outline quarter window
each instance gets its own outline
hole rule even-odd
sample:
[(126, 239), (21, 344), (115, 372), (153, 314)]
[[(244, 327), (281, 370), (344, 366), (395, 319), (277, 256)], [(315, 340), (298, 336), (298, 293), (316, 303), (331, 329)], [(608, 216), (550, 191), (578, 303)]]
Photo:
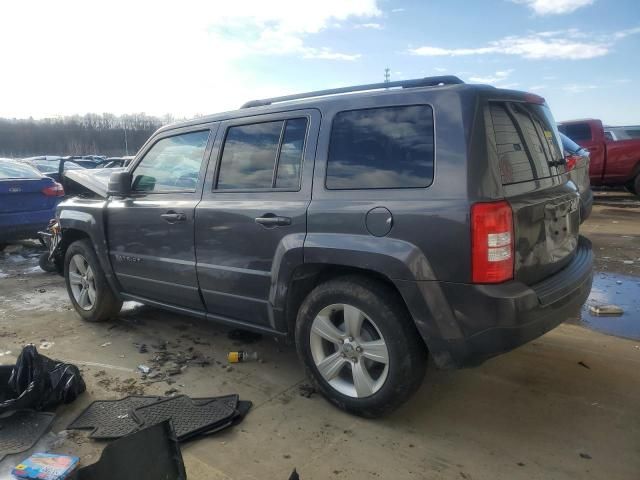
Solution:
[(429, 186), (433, 182), (434, 162), (434, 138), (432, 109), (428, 106), (404, 106), (356, 110), (341, 112), (335, 116), (332, 127), (327, 168), (326, 185), (328, 189), (373, 189), (396, 188), (421, 188)]
[(202, 131), (173, 136), (159, 140), (148, 152), (134, 171), (132, 185), (133, 191), (153, 192), (157, 193), (181, 191), (194, 192), (196, 188), (209, 135), (209, 131)]
[(218, 177), (217, 190), (257, 190), (277, 188), (286, 189), (298, 189), (299, 185), (307, 122), (305, 118), (292, 119), (229, 127), (225, 140)]

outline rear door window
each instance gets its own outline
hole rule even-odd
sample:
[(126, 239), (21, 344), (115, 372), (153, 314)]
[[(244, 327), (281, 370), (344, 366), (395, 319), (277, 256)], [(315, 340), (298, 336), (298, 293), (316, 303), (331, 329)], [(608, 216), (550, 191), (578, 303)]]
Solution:
[(332, 126), (327, 166), (326, 185), (327, 189), (374, 189), (397, 188), (423, 188), (432, 184), (434, 171), (434, 146), (433, 113), (429, 105), (388, 107), (347, 111), (336, 114)]
[(257, 190), (276, 189), (299, 190), (303, 153), (308, 121), (305, 117), (276, 121), (233, 126), (228, 129), (224, 143), (216, 190)]
[(546, 178), (561, 173), (559, 163), (563, 161), (562, 149), (558, 131), (550, 111), (546, 106), (515, 102), (492, 102), (489, 107), (490, 114), (502, 179), (504, 185)]

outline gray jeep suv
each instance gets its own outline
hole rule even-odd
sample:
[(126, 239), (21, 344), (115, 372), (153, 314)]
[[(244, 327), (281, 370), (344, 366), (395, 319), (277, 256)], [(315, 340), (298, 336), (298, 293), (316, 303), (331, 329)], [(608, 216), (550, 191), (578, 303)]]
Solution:
[(74, 197), (59, 205), (52, 258), (65, 277), (70, 298), (79, 315), (90, 322), (116, 317), (124, 300), (133, 300), (188, 315), (295, 341), (302, 362), (322, 393), (339, 408), (368, 417), (386, 414), (408, 399), (424, 378), (427, 354), (440, 369), (474, 365), (542, 335), (579, 310), (592, 286), (592, 254), (589, 242), (579, 235), (579, 193), (568, 177), (556, 123), (541, 96), (467, 83), (448, 76), (337, 89), (249, 102), (241, 109), (160, 128), (125, 170), (112, 173), (104, 198)]

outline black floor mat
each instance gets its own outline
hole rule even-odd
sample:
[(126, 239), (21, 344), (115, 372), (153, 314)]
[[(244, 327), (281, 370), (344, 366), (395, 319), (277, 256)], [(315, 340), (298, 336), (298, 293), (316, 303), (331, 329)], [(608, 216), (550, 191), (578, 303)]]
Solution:
[(94, 431), (90, 434), (90, 438), (97, 439), (112, 439), (119, 438), (132, 433), (139, 429), (139, 424), (131, 417), (130, 412), (136, 408), (156, 402), (162, 399), (162, 397), (144, 396), (129, 396), (119, 400), (105, 401), (95, 401), (80, 414), (67, 428), (72, 430), (81, 429), (91, 429)]
[(182, 441), (194, 436), (212, 431), (219, 431), (220, 427), (230, 426), (238, 415), (238, 405), (239, 401), (237, 394), (211, 399), (192, 399), (186, 396), (178, 396), (169, 398), (150, 404), (136, 408), (132, 411), (132, 415), (143, 428), (160, 423), (167, 420), (171, 420), (175, 429), (178, 439)]
[(15, 412), (9, 416), (0, 418), (0, 461), (7, 455), (21, 453), (28, 450), (33, 447), (36, 443), (49, 428), (55, 416), (53, 413), (39, 412), (28, 410), (21, 410)]
[(186, 474), (180, 449), (177, 439), (170, 422), (167, 421), (145, 429), (115, 441), (106, 446), (98, 462), (80, 469), (70, 476), (68, 480), (136, 480), (145, 479), (186, 480)]

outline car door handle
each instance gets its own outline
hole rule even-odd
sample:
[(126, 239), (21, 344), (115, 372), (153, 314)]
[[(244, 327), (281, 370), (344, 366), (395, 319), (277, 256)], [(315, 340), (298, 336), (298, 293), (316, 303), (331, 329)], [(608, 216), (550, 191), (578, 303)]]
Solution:
[(273, 214), (266, 214), (262, 216), (255, 218), (255, 222), (266, 227), (284, 226), (291, 225), (291, 217), (277, 216)]
[(163, 214), (161, 214), (161, 217), (167, 222), (171, 224), (182, 222), (186, 221), (187, 218), (185, 213), (183, 212), (176, 212), (171, 210)]

